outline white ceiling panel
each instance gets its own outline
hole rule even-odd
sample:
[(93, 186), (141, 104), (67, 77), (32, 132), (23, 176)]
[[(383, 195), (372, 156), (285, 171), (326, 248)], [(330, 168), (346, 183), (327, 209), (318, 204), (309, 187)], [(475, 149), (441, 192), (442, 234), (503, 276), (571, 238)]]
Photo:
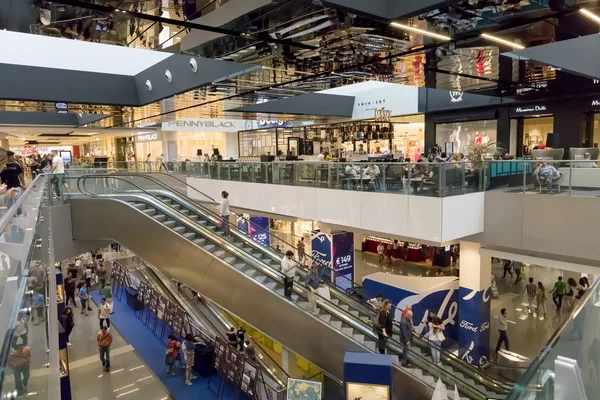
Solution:
[(0, 63), (90, 72), (133, 76), (172, 55), (168, 53), (89, 42), (22, 33), (3, 30), (0, 33)]

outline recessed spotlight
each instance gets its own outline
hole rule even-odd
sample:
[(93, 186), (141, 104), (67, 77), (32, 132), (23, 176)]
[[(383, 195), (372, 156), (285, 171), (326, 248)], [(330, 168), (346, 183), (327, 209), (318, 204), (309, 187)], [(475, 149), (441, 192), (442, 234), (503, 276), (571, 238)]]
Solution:
[(101, 138), (96, 138), (96, 141), (99, 141), (100, 139)]

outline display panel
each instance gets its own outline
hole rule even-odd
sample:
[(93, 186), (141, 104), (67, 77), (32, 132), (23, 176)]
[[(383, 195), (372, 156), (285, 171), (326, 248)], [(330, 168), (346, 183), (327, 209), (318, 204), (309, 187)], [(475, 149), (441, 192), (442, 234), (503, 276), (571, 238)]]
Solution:
[(452, 143), (454, 153), (461, 153), (465, 155), (469, 153), (469, 145), (475, 143), (484, 145), (491, 142), (496, 142), (497, 138), (497, 120), (484, 120), (480, 121), (469, 121), (452, 123), (436, 124), (436, 144), (443, 149), (447, 147), (446, 143)]
[(287, 400), (321, 400), (322, 384), (321, 382), (293, 379), (288, 377), (287, 386)]
[(379, 385), (356, 383), (352, 383), (348, 382), (346, 389), (346, 400), (354, 400), (358, 399), (363, 400), (389, 400), (389, 385)]

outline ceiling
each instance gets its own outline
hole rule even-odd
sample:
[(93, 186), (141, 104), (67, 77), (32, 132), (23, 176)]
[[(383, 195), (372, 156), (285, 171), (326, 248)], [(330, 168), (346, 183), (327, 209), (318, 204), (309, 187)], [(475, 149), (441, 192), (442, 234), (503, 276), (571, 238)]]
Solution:
[[(271, 119), (269, 115), (227, 112), (233, 108), (373, 80), (449, 90), (467, 91), (491, 95), (529, 98), (558, 96), (568, 91), (589, 93), (600, 90), (590, 78), (578, 77), (535, 62), (511, 59), (500, 54), (514, 49), (510, 46), (482, 38), (481, 33), (488, 33), (510, 42), (530, 47), (598, 33), (600, 25), (579, 13), (579, 7), (586, 7), (596, 14), (600, 13), (597, 2), (550, 0), (458, 0), (419, 15), (394, 20), (404, 25), (451, 37), (452, 41), (438, 41), (410, 30), (391, 26), (391, 21), (341, 7), (330, 7), (327, 2), (308, 0), (278, 0), (239, 16), (232, 14), (232, 19), (219, 27), (230, 33), (201, 43), (189, 50), (204, 57), (261, 65), (261, 69), (217, 82), (141, 107), (118, 107), (102, 105), (68, 104), (68, 112), (104, 113), (111, 116), (97, 123), (93, 127), (141, 127), (167, 120), (192, 117)], [(184, 9), (181, 1), (111, 1), (98, 2), (122, 9), (105, 13), (59, 3), (73, 3), (57, 1), (49, 6), (52, 22), (46, 25), (38, 21), (35, 33), (46, 34), (53, 29), (62, 37), (73, 37), (73, 30), (79, 32), (79, 39), (133, 47), (177, 52), (180, 39), (195, 30), (181, 25), (185, 20), (205, 22), (220, 5), (244, 0), (197, 1), (195, 9)], [(5, 101), (5, 110), (54, 110), (54, 103)], [(329, 120), (315, 116), (279, 116), (279, 118)], [(169, 14), (170, 23), (158, 22), (147, 18), (165, 15)], [(72, 22), (59, 22), (72, 18), (82, 18)]]

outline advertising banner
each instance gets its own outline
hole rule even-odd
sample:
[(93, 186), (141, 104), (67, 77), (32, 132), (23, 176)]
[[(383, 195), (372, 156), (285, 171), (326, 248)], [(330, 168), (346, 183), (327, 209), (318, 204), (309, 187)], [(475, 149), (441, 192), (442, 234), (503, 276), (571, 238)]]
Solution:
[(249, 231), (248, 231), (251, 237), (258, 242), (266, 246), (270, 245), (269, 232), (270, 226), (268, 217), (256, 216), (251, 216), (250, 218)]
[(459, 353), (460, 358), (473, 365), (480, 366), (486, 362), (489, 355), (490, 345), (490, 302), (491, 288), (478, 291), (462, 287), (459, 287), (459, 295), (458, 342), (460, 346)]
[(354, 271), (354, 236), (352, 232), (342, 232), (332, 235), (332, 241), (333, 281), (338, 289), (343, 290), (351, 289), (353, 287)]
[(311, 242), (313, 266), (317, 265), (319, 278), (326, 281), (331, 281), (332, 257), (332, 248), (331, 235), (326, 234), (319, 231), (313, 231), (311, 234)]

